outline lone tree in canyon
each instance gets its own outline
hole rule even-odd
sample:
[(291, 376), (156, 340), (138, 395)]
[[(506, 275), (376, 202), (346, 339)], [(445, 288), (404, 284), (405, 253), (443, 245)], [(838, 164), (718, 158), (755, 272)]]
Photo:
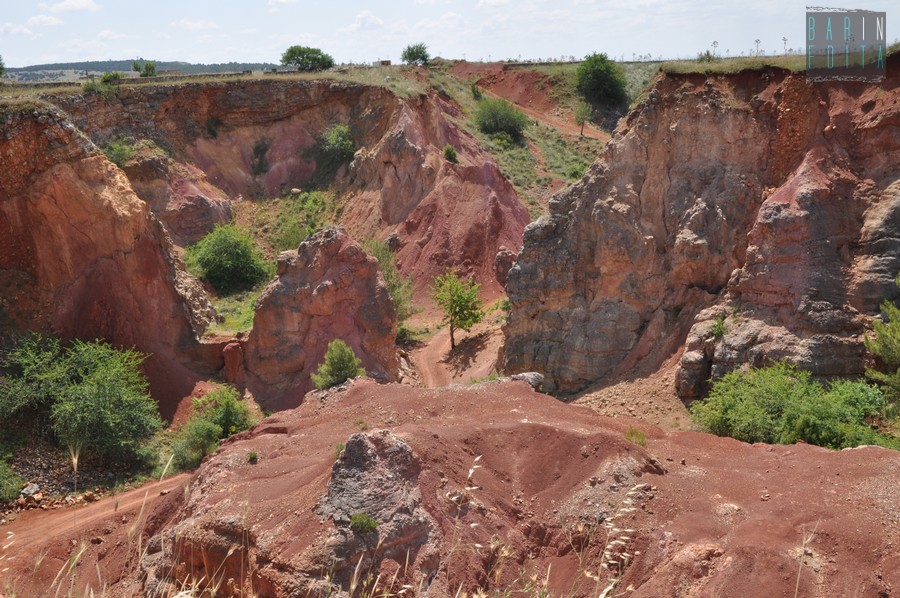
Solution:
[(456, 349), (454, 333), (457, 328), (467, 331), (475, 324), (481, 321), (484, 316), (481, 299), (477, 296), (481, 286), (474, 282), (472, 278), (461, 280), (453, 271), (448, 271), (434, 279), (431, 288), (433, 298), (436, 304), (441, 307), (445, 314), (444, 321), (449, 324), (451, 345), (451, 350)]

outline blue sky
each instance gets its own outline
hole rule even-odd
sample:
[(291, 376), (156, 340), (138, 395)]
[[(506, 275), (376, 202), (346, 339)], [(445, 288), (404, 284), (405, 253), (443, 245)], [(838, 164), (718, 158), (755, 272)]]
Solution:
[[(717, 40), (719, 54), (737, 55), (750, 52), (756, 38), (761, 40), (760, 48), (769, 53), (788, 47), (803, 47), (805, 4), (796, 1), (760, 0), (749, 2), (662, 0), (434, 0), (362, 1), (246, 0), (238, 3), (219, 0), (154, 0), (150, 2), (111, 0), (63, 0), (7, 2), (0, 16), (0, 54), (9, 68), (52, 62), (117, 59), (180, 60), (190, 62), (279, 62), (283, 49), (295, 44), (320, 47), (340, 62), (368, 62), (379, 58), (397, 61), (404, 45), (425, 41), (432, 55), (473, 60), (520, 58), (581, 57), (595, 51), (630, 60), (636, 54), (668, 57), (695, 57)], [(891, 24), (900, 16), (900, 3), (881, 1), (841, 2), (840, 7), (887, 11), (887, 40), (896, 40)]]

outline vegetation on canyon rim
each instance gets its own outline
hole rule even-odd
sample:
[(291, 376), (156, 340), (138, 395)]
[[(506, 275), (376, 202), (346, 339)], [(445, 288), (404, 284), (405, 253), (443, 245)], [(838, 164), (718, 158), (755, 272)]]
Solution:
[(203, 458), (218, 448), (219, 441), (249, 428), (256, 422), (251, 416), (247, 403), (241, 400), (238, 392), (233, 386), (222, 386), (200, 398), (193, 400), (193, 414), (172, 440), (173, 465), (179, 470), (191, 469), (199, 465)]
[(283, 54), (281, 60), (281, 65), (295, 67), (298, 71), (305, 72), (314, 72), (326, 70), (332, 68), (335, 64), (333, 58), (319, 49), (305, 46), (294, 45), (288, 48)]

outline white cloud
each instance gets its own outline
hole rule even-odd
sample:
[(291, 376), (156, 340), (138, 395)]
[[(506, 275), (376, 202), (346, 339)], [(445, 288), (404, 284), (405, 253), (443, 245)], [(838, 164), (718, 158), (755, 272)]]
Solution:
[(133, 37), (129, 35), (117, 32), (112, 31), (107, 29), (100, 32), (97, 37), (100, 39), (113, 41), (116, 40), (127, 39)]
[(370, 11), (367, 10), (357, 14), (354, 22), (348, 26), (340, 29), (337, 31), (344, 33), (353, 32), (363, 30), (373, 30), (382, 28), (384, 26), (384, 22)]
[(495, 7), (507, 5), (509, 2), (509, 0), (479, 0), (478, 5), (480, 7), (486, 6), (489, 7)]
[(15, 24), (8, 22), (0, 25), (0, 34), (7, 35), (23, 35), (34, 36), (33, 32), (26, 27), (22, 25)]
[(297, 0), (268, 0), (268, 5), (271, 7), (282, 5), (291, 4), (293, 4), (297, 2)]
[[(100, 7), (92, 0), (64, 0), (49, 6), (50, 11), (54, 13), (87, 11), (92, 12), (97, 11)], [(40, 8), (48, 8), (46, 4), (40, 4)]]
[(194, 21), (186, 19), (182, 19), (168, 24), (172, 27), (189, 30), (199, 30), (216, 29), (219, 27), (215, 22), (199, 20)]
[(63, 21), (57, 17), (46, 15), (37, 15), (28, 19), (25, 26), (32, 27), (63, 25)]

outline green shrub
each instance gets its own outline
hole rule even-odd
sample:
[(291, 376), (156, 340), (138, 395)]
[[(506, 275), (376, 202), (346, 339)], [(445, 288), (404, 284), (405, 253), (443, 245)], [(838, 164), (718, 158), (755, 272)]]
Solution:
[(350, 527), (353, 532), (358, 534), (363, 535), (376, 531), (378, 524), (374, 518), (364, 513), (356, 513), (351, 515), (350, 522)]
[(163, 426), (156, 403), (149, 394), (147, 382), (140, 369), (144, 356), (132, 350), (118, 350), (101, 341), (85, 342), (77, 340), (64, 351), (56, 339), (30, 334), (18, 340), (0, 359), (4, 372), (4, 382), (0, 387), (0, 417), (9, 425), (30, 420), (52, 432), (53, 436), (76, 455), (86, 451), (103, 458), (137, 459), (142, 443)]
[(713, 324), (711, 328), (711, 333), (713, 337), (717, 340), (722, 339), (727, 331), (724, 317), (720, 315), (716, 319)]
[(100, 81), (101, 83), (109, 85), (116, 85), (120, 83), (123, 77), (120, 73), (116, 72), (106, 72), (101, 76)]
[(626, 80), (620, 68), (603, 53), (595, 53), (586, 57), (584, 61), (580, 63), (576, 71), (576, 88), (588, 102), (616, 107), (623, 105), (627, 98), (626, 91)]
[(317, 389), (324, 390), (343, 383), (349, 379), (365, 375), (366, 371), (362, 368), (362, 364), (353, 351), (345, 342), (339, 339), (334, 339), (329, 344), (327, 348), (324, 361), (311, 376), (313, 383)]
[(18, 498), (20, 492), (25, 486), (25, 481), (12, 470), (7, 463), (0, 461), (0, 504), (11, 502)]
[(528, 118), (508, 101), (503, 99), (486, 98), (479, 102), (475, 114), (475, 124), (481, 132), (490, 135), (506, 134), (512, 141), (521, 142), (524, 130), (528, 123)]
[(337, 443), (335, 447), (335, 450), (334, 459), (337, 460), (339, 459), (345, 448), (345, 447), (344, 443)]
[(645, 434), (633, 426), (630, 426), (625, 435), (626, 440), (643, 447), (646, 445), (646, 438)]
[(396, 254), (382, 241), (373, 238), (365, 242), (364, 246), (367, 252), (377, 259), (397, 316), (398, 322), (402, 322), (409, 318), (416, 310), (412, 303), (414, 281), (412, 276), (404, 277), (400, 274), (397, 265)]
[(401, 58), (404, 63), (411, 65), (427, 66), (430, 60), (430, 57), (425, 43), (417, 43), (405, 47), (401, 54)]
[(746, 442), (791, 443), (801, 440), (808, 443), (837, 449), (862, 444), (877, 444), (887, 446), (900, 446), (897, 439), (879, 434), (866, 423), (881, 414), (885, 404), (884, 397), (877, 388), (858, 381), (837, 381), (824, 385), (811, 380), (810, 374), (785, 363), (779, 363), (767, 368), (752, 369), (748, 372), (732, 372), (715, 382), (708, 398), (704, 401), (694, 403), (691, 408), (691, 417), (709, 431), (720, 436), (729, 436)]
[(251, 171), (254, 176), (258, 176), (264, 174), (268, 171), (268, 165), (266, 156), (270, 146), (269, 140), (265, 139), (260, 139), (254, 144), (251, 161)]
[(267, 278), (269, 271), (261, 256), (250, 237), (232, 225), (217, 225), (213, 231), (197, 243), (189, 247), (187, 251), (186, 260), (189, 270), (210, 282), (217, 292), (227, 294), (247, 290)]
[(457, 329), (468, 331), (473, 325), (481, 321), (484, 317), (483, 302), (478, 296), (480, 284), (475, 283), (472, 278), (460, 279), (454, 271), (449, 270), (433, 279), (431, 289), (432, 298), (444, 313), (444, 322), (449, 325), (451, 345), (451, 350), (456, 347), (454, 334)]
[(127, 162), (133, 156), (134, 152), (133, 146), (124, 140), (112, 141), (102, 150), (109, 160), (121, 168), (123, 168)]
[(448, 144), (443, 149), (443, 153), (445, 160), (454, 164), (458, 163), (457, 151), (453, 146)]
[(132, 70), (139, 73), (140, 77), (152, 77), (156, 76), (156, 66), (155, 62), (150, 61), (144, 62), (142, 66), (139, 61), (134, 61), (132, 66)]
[(323, 187), (332, 182), (340, 167), (352, 161), (356, 148), (349, 125), (344, 124), (335, 124), (326, 130), (315, 146), (307, 153), (316, 160), (316, 170), (309, 183), (314, 187)]
[(476, 83), (471, 83), (471, 93), (474, 100), (479, 101), (483, 99), (483, 93)]
[(118, 85), (105, 83), (101, 80), (91, 80), (85, 82), (82, 87), (83, 92), (87, 94), (96, 93), (104, 96), (108, 101), (117, 95), (119, 91)]
[(250, 450), (252, 451), (248, 451), (247, 456), (248, 463), (253, 464), (257, 464), (258, 462), (258, 453), (255, 451)]
[(173, 442), (173, 463), (176, 468), (182, 470), (197, 467), (205, 456), (216, 450), (220, 440), (247, 429), (255, 423), (251, 417), (247, 403), (241, 400), (238, 391), (230, 386), (222, 386), (200, 398), (194, 400), (192, 416), (176, 436)]
[[(900, 405), (900, 307), (889, 301), (884, 301), (881, 306), (885, 321), (875, 320), (873, 324), (875, 338), (865, 337), (866, 346), (879, 360), (879, 369), (867, 369), (866, 376), (882, 385), (887, 399), (892, 403)], [(897, 281), (900, 285), (900, 276)]]

